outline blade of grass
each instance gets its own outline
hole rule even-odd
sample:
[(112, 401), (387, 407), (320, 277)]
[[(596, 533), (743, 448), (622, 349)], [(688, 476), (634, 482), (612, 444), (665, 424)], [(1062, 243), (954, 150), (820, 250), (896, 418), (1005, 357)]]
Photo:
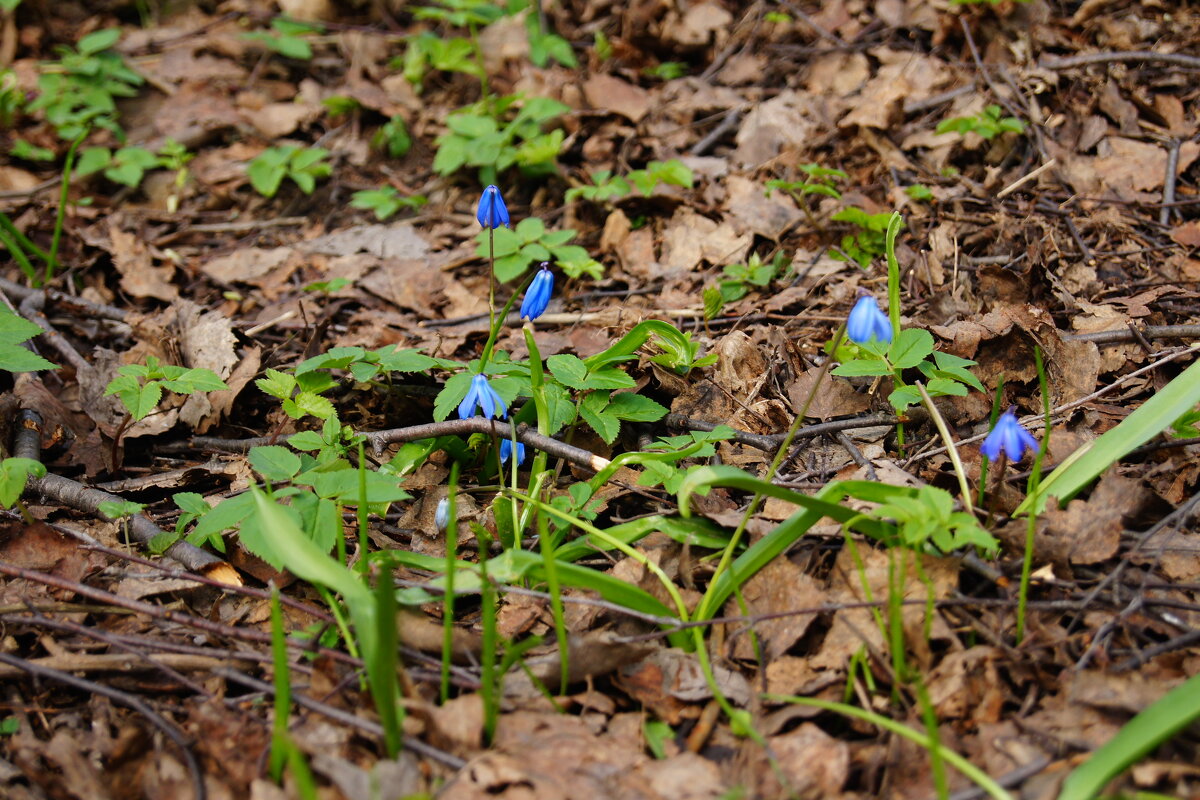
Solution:
[(1086, 762), (1074, 770), (1064, 783), (1058, 800), (1089, 800), (1097, 796), (1108, 782), (1191, 722), (1200, 718), (1200, 675), (1196, 675), (1169, 692), (1122, 727), (1112, 739), (1091, 754)]
[[(1033, 510), (1040, 512), (1050, 497), (1056, 497), (1060, 503), (1067, 501), (1089, 484), (1111, 465), (1170, 426), (1179, 417), (1200, 402), (1200, 361), (1196, 361), (1148, 399), (1120, 423), (1089, 444), (1075, 451), (1046, 478), (1035, 491), (1029, 494), (1016, 510), (1015, 514), (1029, 513)], [(1199, 344), (1191, 346), (1190, 351), (1200, 350)]]
[(944, 761), (952, 766), (995, 800), (1014, 800), (1011, 794), (980, 769), (956, 752), (934, 742), (926, 735), (892, 719), (851, 705), (812, 698), (770, 694), (763, 697), (773, 701), (790, 703), (823, 709), (868, 722), (909, 740), (930, 751), (936, 748)]

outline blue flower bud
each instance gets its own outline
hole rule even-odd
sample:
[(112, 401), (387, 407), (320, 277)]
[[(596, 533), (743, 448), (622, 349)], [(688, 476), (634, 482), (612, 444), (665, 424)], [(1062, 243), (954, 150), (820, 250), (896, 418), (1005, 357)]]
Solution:
[[(500, 444), (500, 459), (502, 463), (506, 463), (512, 455), (512, 443), (510, 439), (503, 439)], [(524, 462), (526, 456), (524, 443), (518, 442), (516, 446), (517, 458), (516, 460), (519, 465)]]
[(1038, 450), (1039, 445), (1036, 439), (1021, 426), (1011, 408), (1002, 414), (980, 446), (980, 452), (994, 462), (1002, 451), (1010, 461), (1015, 462), (1020, 460), (1025, 452)]
[(485, 417), (501, 419), (507, 416), (507, 406), (497, 392), (493, 389), (485, 376), (477, 373), (473, 378), (469, 389), (458, 409), (459, 419), (466, 419), (475, 415), (477, 407), (482, 409)]
[(439, 500), (435, 510), (435, 515), (434, 519), (436, 528), (440, 532), (445, 532), (449, 523), (449, 499), (444, 497)]
[(528, 287), (520, 309), (520, 317), (531, 321), (542, 315), (547, 307), (552, 293), (554, 282), (554, 277), (549, 267), (549, 262), (542, 262), (541, 268)]
[(848, 316), (846, 328), (846, 335), (852, 341), (859, 344), (865, 344), (875, 338), (884, 343), (890, 343), (892, 339), (892, 329), (889, 319), (879, 308), (873, 296), (869, 295), (864, 295), (859, 298)]
[(498, 188), (494, 185), (488, 185), (483, 191), (477, 207), (477, 219), (480, 225), (485, 228), (495, 228), (501, 226), (510, 227), (510, 217), (505, 203)]

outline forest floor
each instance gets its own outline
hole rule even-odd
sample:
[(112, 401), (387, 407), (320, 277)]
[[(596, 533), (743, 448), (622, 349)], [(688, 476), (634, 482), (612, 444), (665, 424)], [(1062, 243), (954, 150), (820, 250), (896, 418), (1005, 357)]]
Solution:
[[(704, 2), (560, 0), (538, 9), (465, 0), (224, 0), (0, 1), (0, 246), (2, 299), (43, 334), (3, 323), (4, 455), (40, 459), (47, 475), (14, 460), (0, 474), (0, 762), (4, 798), (462, 798), (982, 798), (973, 780), (931, 755), (953, 750), (1017, 797), (1055, 798), (1067, 776), (1135, 716), (1200, 671), (1200, 434), (1195, 413), (1130, 452), (1078, 496), (1037, 516), (1027, 616), (1018, 611), (1031, 457), (984, 471), (979, 446), (995, 410), (1011, 408), (1041, 437), (1038, 353), (1044, 357), (1052, 424), (1043, 472), (1118, 425), (1192, 363), (1200, 330), (1200, 15), (1191, 3), (1106, 0), (952, 5), (938, 0)], [(909, 403), (898, 439), (890, 376), (831, 376), (830, 342), (864, 292), (888, 308), (885, 230), (898, 210), (899, 324), (937, 345), (939, 371), (902, 373), (928, 381), (962, 467), (919, 402)], [(839, 481), (869, 481), (923, 502), (910, 544), (868, 536), (899, 517), (812, 520), (730, 588), (722, 559), (782, 539), (802, 515), (783, 492), (760, 503), (730, 467), (810, 497)], [(1151, 750), (1109, 787), (1125, 796), (1200, 797), (1200, 741), (1193, 727)], [(498, 481), (493, 424), (454, 413), (485, 350), (492, 385), (517, 416), (529, 461)], [(490, 346), (489, 292), (503, 304), (545, 259), (556, 279), (548, 310), (531, 324), (510, 313)], [(946, 541), (960, 472), (994, 548)], [(494, 230), (496, 284), (475, 207), (486, 183), (499, 187), (514, 228)], [(913, 737), (781, 695), (845, 703), (906, 725)], [(623, 361), (604, 354), (647, 319), (682, 331), (637, 338)], [(453, 612), (444, 600), (448, 540), (461, 561)], [(555, 589), (539, 548), (548, 536), (561, 548)], [(871, 515), (863, 488), (830, 502)], [(403, 720), (378, 713), (390, 679)], [(569, 680), (560, 687), (560, 632), (568, 632)], [(373, 660), (398, 635), (400, 664)], [(456, 538), (437, 510), (452, 492)], [(537, 473), (545, 508), (521, 498)], [(798, 413), (795, 445), (771, 463)], [(282, 622), (272, 625), (272, 586), (282, 590)], [(546, 380), (542, 433), (532, 400)], [(282, 628), (287, 674), (271, 647)], [(369, 628), (381, 609), (399, 623)], [(530, 372), (532, 342), (547, 370)], [(363, 450), (340, 427), (369, 435)]]

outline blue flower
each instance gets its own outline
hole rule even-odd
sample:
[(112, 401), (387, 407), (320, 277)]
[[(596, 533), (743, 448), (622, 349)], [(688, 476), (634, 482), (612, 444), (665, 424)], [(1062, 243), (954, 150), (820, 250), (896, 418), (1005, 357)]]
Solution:
[(979, 450), (990, 460), (995, 461), (1002, 451), (1010, 461), (1015, 462), (1020, 460), (1026, 451), (1036, 451), (1039, 445), (1036, 439), (1021, 426), (1011, 408), (1002, 414), (981, 445)]
[(510, 217), (505, 203), (498, 188), (494, 185), (488, 185), (483, 191), (477, 207), (477, 220), (483, 228), (495, 228), (501, 226), (510, 227)]
[(483, 410), (485, 417), (501, 419), (507, 415), (507, 407), (502, 399), (490, 385), (486, 377), (480, 373), (473, 377), (469, 390), (458, 408), (459, 419), (466, 419), (475, 415), (477, 406)]
[(549, 267), (549, 262), (542, 262), (540, 270), (528, 287), (520, 309), (520, 317), (531, 321), (542, 315), (547, 307), (552, 293), (554, 282), (554, 277)]
[[(500, 459), (502, 463), (506, 463), (511, 456), (512, 448), (512, 444), (511, 440), (506, 438), (501, 441), (500, 446)], [(517, 459), (517, 463), (520, 464), (524, 462), (526, 454), (525, 451), (525, 444), (518, 442), (516, 445)]]
[(865, 344), (875, 338), (884, 343), (890, 343), (892, 339), (892, 328), (889, 319), (879, 308), (873, 296), (869, 295), (863, 295), (858, 300), (848, 316), (846, 328), (846, 335), (852, 341), (859, 344)]

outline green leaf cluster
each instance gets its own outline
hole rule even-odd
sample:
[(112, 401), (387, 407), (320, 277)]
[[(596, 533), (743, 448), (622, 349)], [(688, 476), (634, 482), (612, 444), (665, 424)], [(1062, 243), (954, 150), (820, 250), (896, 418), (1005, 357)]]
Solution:
[(27, 372), (54, 369), (58, 366), (20, 345), (43, 332), (39, 326), (9, 311), (6, 306), (0, 303), (0, 369), (12, 372)]
[(135, 96), (145, 79), (127, 65), (119, 54), (111, 50), (120, 38), (120, 30), (108, 28), (85, 35), (74, 49), (67, 46), (58, 46), (59, 61), (41, 64), (38, 82), (39, 95), (26, 107), (30, 111), (41, 111), (63, 141), (74, 141), (92, 127), (100, 127), (111, 131), (120, 139), (125, 135), (116, 121), (116, 98)]
[(568, 111), (569, 107), (553, 99), (544, 97), (526, 98), (522, 95), (510, 95), (498, 98), (489, 98), (451, 113), (446, 122), (449, 131), (436, 139), (438, 149), (433, 164), (434, 171), (446, 177), (465, 167), (476, 167), (481, 184), (494, 184), (501, 172), (516, 165), (526, 177), (554, 174), (557, 170), (556, 160), (564, 139), (564, 132), (558, 128), (543, 134), (542, 126)]
[(34, 459), (10, 457), (0, 461), (0, 507), (10, 509), (19, 501), (25, 489), (29, 476), (40, 478), (46, 476), (46, 468), (42, 463)]
[(400, 64), (404, 76), (419, 94), (423, 89), (423, 81), (429, 69), (465, 74), (481, 80), (484, 76), (477, 48), (473, 41), (464, 37), (443, 37), (431, 32), (424, 32), (408, 38), (405, 52)]
[(787, 256), (780, 250), (771, 261), (764, 263), (757, 253), (752, 254), (747, 263), (726, 265), (723, 269), (724, 277), (718, 284), (722, 304), (740, 299), (749, 293), (751, 287), (765, 288), (783, 272), (787, 265)]
[(869, 214), (862, 209), (854, 206), (849, 206), (836, 213), (830, 218), (834, 221), (850, 223), (858, 228), (857, 232), (843, 236), (839, 249), (835, 249), (831, 255), (837, 260), (854, 261), (864, 269), (868, 268), (873, 260), (885, 254), (886, 249), (885, 236), (892, 213)]
[(797, 166), (805, 174), (806, 178), (796, 181), (790, 181), (778, 179), (766, 181), (765, 187), (768, 197), (774, 190), (783, 191), (795, 197), (803, 197), (814, 193), (839, 199), (843, 196), (836, 186), (836, 181), (848, 179), (848, 174), (840, 169), (826, 168), (816, 163), (809, 163)]
[(290, 178), (306, 195), (314, 192), (316, 180), (331, 175), (332, 167), (326, 161), (330, 151), (323, 148), (303, 148), (293, 145), (269, 147), (251, 161), (246, 170), (253, 188), (266, 198), (274, 197), (285, 178)]
[(313, 56), (312, 46), (307, 37), (324, 32), (324, 27), (318, 23), (290, 19), (286, 17), (276, 17), (271, 22), (269, 31), (255, 31), (242, 34), (243, 39), (262, 43), (271, 51), (287, 58), (306, 61), (311, 60)]
[(375, 148), (384, 150), (392, 158), (401, 158), (408, 153), (412, 145), (412, 140), (403, 117), (397, 115), (392, 117), (382, 125), (372, 138), (372, 144)]
[(105, 395), (116, 395), (134, 420), (141, 420), (157, 407), (164, 389), (183, 395), (204, 391), (217, 391), (229, 389), (228, 385), (210, 369), (197, 367), (191, 368), (161, 363), (155, 356), (148, 356), (145, 364), (135, 364), (123, 365), (117, 369), (118, 376), (110, 381), (106, 388)]
[[(15, 119), (24, 106), (26, 97), (20, 88), (19, 81), (14, 71), (10, 69), (2, 69), (0, 73), (0, 127), (11, 128)], [(13, 150), (17, 149), (14, 143)]]
[(407, 197), (402, 196), (395, 188), (389, 185), (376, 190), (363, 190), (355, 192), (352, 196), (350, 205), (355, 208), (373, 211), (377, 220), (385, 221), (402, 209), (416, 210), (428, 202), (426, 197), (422, 195), (415, 195)]
[[(832, 370), (832, 374), (843, 377), (882, 376), (894, 375), (901, 370), (915, 368), (921, 371), (930, 397), (949, 396), (966, 396), (969, 387), (984, 392), (983, 384), (968, 369), (977, 362), (934, 350), (934, 339), (928, 331), (917, 329), (905, 329), (889, 344), (876, 341), (859, 345), (849, 343), (838, 349), (837, 357), (843, 362)], [(920, 393), (914, 386), (898, 385), (889, 396), (889, 401), (899, 413), (922, 402)]]
[(717, 354), (700, 355), (701, 343), (692, 340), (690, 332), (679, 332), (679, 336), (659, 336), (652, 342), (664, 352), (650, 357), (649, 361), (676, 372), (681, 375), (687, 375), (691, 370), (708, 367), (716, 363), (718, 359)]
[(1182, 415), (1172, 423), (1171, 430), (1171, 435), (1177, 438), (1189, 438), (1200, 437), (1200, 409), (1194, 409)]
[(331, 401), (320, 394), (336, 385), (334, 379), (326, 372), (311, 371), (299, 376), (291, 373), (267, 368), (265, 377), (255, 381), (255, 385), (263, 392), (282, 401), (282, 408), (289, 417), (299, 420), (307, 416), (311, 416), (323, 421), (336, 420), (336, 411)]
[(335, 347), (325, 353), (305, 360), (295, 367), (294, 374), (298, 381), (318, 370), (347, 370), (357, 382), (373, 381), (392, 372), (403, 372), (408, 373), (425, 371), (435, 367), (457, 363), (432, 358), (415, 349), (401, 349), (391, 344), (374, 350), (357, 347)]
[(624, 177), (615, 175), (609, 170), (599, 171), (591, 174), (592, 185), (574, 186), (566, 192), (565, 198), (568, 203), (579, 199), (595, 202), (602, 202), (627, 196), (632, 192), (632, 187), (636, 187), (643, 196), (650, 196), (659, 183), (691, 189), (694, 184), (694, 174), (691, 169), (677, 159), (671, 159), (667, 161), (652, 161), (644, 168), (631, 171)]
[[(995, 104), (986, 106), (982, 112), (973, 116), (956, 117), (944, 120), (936, 127), (936, 134), (955, 132), (962, 134), (975, 133), (984, 139), (989, 141), (999, 135), (1009, 132), (1023, 134), (1026, 130), (1026, 123), (1015, 117), (1002, 117), (1002, 108)], [(973, 0), (959, 0), (967, 3)]]
[(932, 486), (922, 486), (912, 495), (896, 495), (887, 502), (872, 509), (867, 513), (873, 518), (895, 524), (901, 544), (915, 550), (923, 550), (930, 544), (942, 555), (967, 547), (974, 547), (993, 555), (998, 549), (998, 542), (988, 531), (981, 527), (973, 515), (965, 512), (955, 511), (955, 499), (948, 491)]
[(598, 280), (603, 274), (603, 266), (590, 257), (586, 249), (580, 246), (567, 244), (577, 235), (574, 228), (548, 232), (543, 221), (535, 217), (528, 217), (518, 222), (514, 229), (500, 228), (483, 230), (475, 236), (478, 246), (475, 254), (486, 259), (494, 246), (496, 280), (507, 281), (520, 277), (531, 265), (552, 260), (568, 277), (578, 278), (585, 273)]

